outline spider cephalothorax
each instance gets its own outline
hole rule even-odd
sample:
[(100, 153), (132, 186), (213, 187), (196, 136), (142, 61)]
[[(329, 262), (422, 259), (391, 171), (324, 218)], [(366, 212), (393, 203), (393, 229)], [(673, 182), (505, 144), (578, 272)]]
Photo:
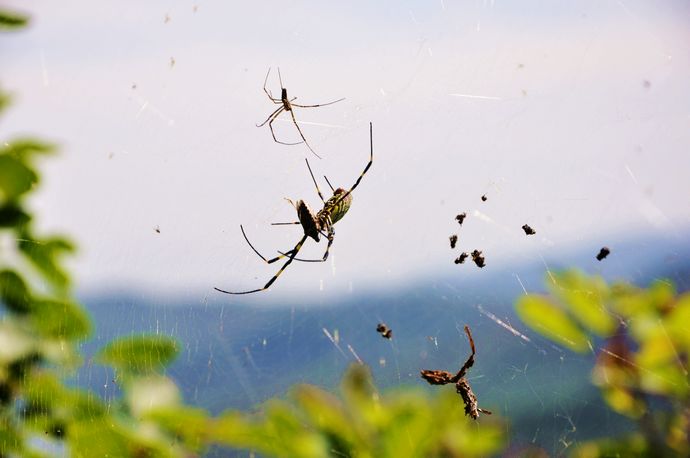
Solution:
[[(291, 251), (283, 252), (279, 251), (280, 255), (270, 259), (266, 258), (257, 251), (248, 239), (242, 225), (240, 226), (243, 236), (254, 252), (266, 262), (270, 264), (286, 257), (289, 258), (283, 266), (262, 288), (241, 292), (232, 292), (216, 288), (217, 291), (229, 294), (247, 294), (267, 290), (293, 260), (308, 262), (324, 262), (328, 257), (330, 248), (334, 240), (335, 233), (333, 225), (345, 216), (351, 205), (352, 199), (352, 192), (359, 184), (361, 180), (373, 163), (373, 129), (370, 123), (370, 160), (352, 187), (348, 190), (341, 188), (333, 189), (333, 195), (326, 201), (319, 188), (308, 161), (305, 159), (310, 174), (324, 207), (315, 214), (302, 199), (293, 204), (297, 212), (298, 221), (285, 223), (272, 223), (276, 225), (301, 225), (303, 232), (302, 238)], [(329, 240), (325, 252), (321, 259), (300, 259), (295, 257), (308, 237), (319, 243), (321, 234)]]

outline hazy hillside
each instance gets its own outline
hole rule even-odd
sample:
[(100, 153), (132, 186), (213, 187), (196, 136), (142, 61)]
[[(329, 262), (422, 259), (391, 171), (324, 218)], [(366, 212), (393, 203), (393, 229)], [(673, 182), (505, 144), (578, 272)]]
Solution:
[[(412, 385), (433, 390), (419, 379), (419, 369), (458, 370), (470, 352), (462, 327), (470, 325), (477, 345), (476, 363), (469, 376), (481, 406), (509, 419), (514, 443), (537, 443), (556, 453), (575, 441), (627, 427), (626, 422), (605, 407), (588, 379), (593, 355), (580, 356), (563, 350), (527, 330), (515, 316), (512, 303), (523, 291), (520, 282), (531, 292), (543, 289), (544, 264), (531, 264), (488, 274), (480, 281), (468, 282), (459, 275), (453, 278), (427, 278), (407, 287), (346, 296), (340, 300), (317, 303), (287, 301), (281, 306), (267, 307), (226, 305), (223, 296), (210, 295), (205, 304), (201, 299), (209, 292), (190, 293), (184, 298), (151, 297), (131, 291), (83, 296), (97, 324), (97, 338), (86, 346), (87, 355), (114, 336), (140, 331), (167, 333), (178, 338), (183, 348), (181, 356), (171, 371), (182, 387), (188, 400), (218, 412), (227, 408), (249, 408), (271, 396), (284, 394), (289, 386), (300, 381), (334, 388), (345, 367), (358, 358), (371, 366), (379, 386)], [(603, 275), (644, 284), (657, 277), (669, 277), (686, 290), (690, 282), (689, 245), (674, 239), (619, 242), (611, 258), (598, 265), (592, 258), (593, 247), (562, 254), (559, 263), (549, 259), (549, 267), (579, 266), (586, 269), (600, 268)], [(79, 376), (78, 382), (109, 393), (118, 388), (104, 369), (89, 365)], [(394, 330), (393, 340), (387, 341), (374, 331), (377, 323), (382, 321)]]

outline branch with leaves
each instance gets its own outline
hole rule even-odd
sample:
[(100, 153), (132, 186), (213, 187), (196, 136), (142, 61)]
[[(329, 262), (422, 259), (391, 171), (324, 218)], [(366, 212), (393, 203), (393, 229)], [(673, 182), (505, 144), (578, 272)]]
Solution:
[(597, 356), (591, 379), (601, 389), (603, 397), (613, 410), (638, 421), (639, 427), (637, 432), (623, 438), (608, 438), (583, 445), (575, 452), (575, 456), (688, 456), (690, 452), (690, 379), (688, 375), (690, 364), (690, 293), (678, 295), (670, 281), (656, 281), (646, 289), (623, 283), (607, 284), (601, 277), (585, 275), (577, 270), (553, 273), (547, 278), (548, 296), (526, 295), (517, 301), (517, 313), (533, 329), (558, 344), (578, 353), (593, 352)]

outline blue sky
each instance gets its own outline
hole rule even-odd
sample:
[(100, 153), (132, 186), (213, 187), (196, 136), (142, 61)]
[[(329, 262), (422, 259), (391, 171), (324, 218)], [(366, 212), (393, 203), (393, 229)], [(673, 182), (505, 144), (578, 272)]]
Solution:
[[(3, 137), (32, 132), (61, 144), (60, 156), (44, 161), (45, 181), (33, 204), (40, 213), (41, 228), (72, 233), (82, 248), (75, 264), (81, 288), (131, 286), (170, 291), (200, 288), (250, 289), (262, 285), (277, 269), (263, 264), (242, 240), (239, 223), (265, 255), (290, 248), (300, 237), (299, 227), (270, 227), (269, 222), (293, 220), (294, 211), (284, 198), (305, 199), (315, 208), (319, 201), (303, 162), (308, 156), (317, 177), (327, 175), (335, 186), (350, 187), (368, 160), (368, 122), (374, 122), (375, 163), (355, 193), (351, 211), (337, 225), (331, 260), (325, 264), (293, 264), (268, 294), (303, 292), (342, 293), (373, 285), (393, 285), (431, 272), (454, 273), (447, 236), (459, 231), (452, 218), (461, 210), (471, 215), (459, 233), (463, 249), (484, 249), (488, 270), (545, 258), (592, 240), (615, 246), (615, 238), (643, 234), (684, 237), (690, 224), (688, 171), (690, 167), (690, 13), (684, 2), (409, 2), (144, 2), (4, 2), (33, 14), (30, 30), (0, 37), (2, 87), (14, 93), (15, 104), (2, 120)], [(289, 93), (305, 104), (347, 98), (338, 105), (296, 112), (307, 138), (324, 160), (314, 159), (304, 146), (275, 145), (267, 128), (256, 128), (274, 108), (261, 89), (267, 68), (279, 66)], [(275, 125), (279, 137), (296, 141), (294, 126), (279, 119)], [(319, 256), (324, 247), (307, 245), (303, 256)], [(527, 239), (519, 227), (528, 222), (538, 234)], [(461, 275), (481, 275), (481, 270), (464, 267)], [(278, 94), (280, 84), (272, 76), (268, 85)]]

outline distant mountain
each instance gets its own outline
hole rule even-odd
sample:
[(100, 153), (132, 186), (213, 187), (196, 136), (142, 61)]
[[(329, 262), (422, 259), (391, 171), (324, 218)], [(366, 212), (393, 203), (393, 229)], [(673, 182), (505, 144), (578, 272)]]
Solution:
[[(437, 279), (433, 274), (400, 288), (353, 294), (325, 303), (311, 303), (307, 300), (287, 300), (279, 307), (224, 305), (224, 296), (211, 294), (210, 304), (200, 300), (207, 292), (172, 298), (153, 297), (130, 291), (87, 295), (82, 298), (97, 325), (97, 336), (83, 347), (87, 355), (114, 337), (135, 332), (155, 332), (175, 336), (182, 345), (181, 357), (169, 371), (182, 388), (187, 400), (216, 412), (229, 408), (248, 409), (272, 396), (283, 395), (292, 384), (306, 382), (334, 389), (347, 365), (359, 359), (370, 365), (379, 388), (413, 385), (429, 389), (450, 389), (427, 386), (419, 377), (420, 369), (458, 370), (471, 353), (462, 326), (470, 325), (477, 347), (476, 361), (468, 376), (482, 406), (511, 421), (511, 438), (515, 444), (537, 444), (556, 455), (577, 441), (630, 428), (630, 423), (608, 410), (588, 378), (595, 356), (573, 354), (554, 345), (530, 331), (517, 319), (512, 305), (515, 298), (524, 293), (523, 286), (531, 292), (543, 290), (544, 268), (577, 267), (602, 273), (608, 279), (624, 279), (643, 286), (656, 277), (672, 278), (682, 290), (690, 288), (690, 242), (676, 238), (630, 240), (616, 243), (609, 258), (600, 263), (593, 258), (600, 247), (592, 245), (561, 253), (560, 262), (552, 259), (487, 274), (481, 280), (465, 281), (461, 275)], [(105, 368), (89, 365), (79, 374), (78, 382), (111, 397), (118, 388)], [(378, 322), (385, 322), (393, 331), (393, 340), (386, 340), (374, 330)]]

